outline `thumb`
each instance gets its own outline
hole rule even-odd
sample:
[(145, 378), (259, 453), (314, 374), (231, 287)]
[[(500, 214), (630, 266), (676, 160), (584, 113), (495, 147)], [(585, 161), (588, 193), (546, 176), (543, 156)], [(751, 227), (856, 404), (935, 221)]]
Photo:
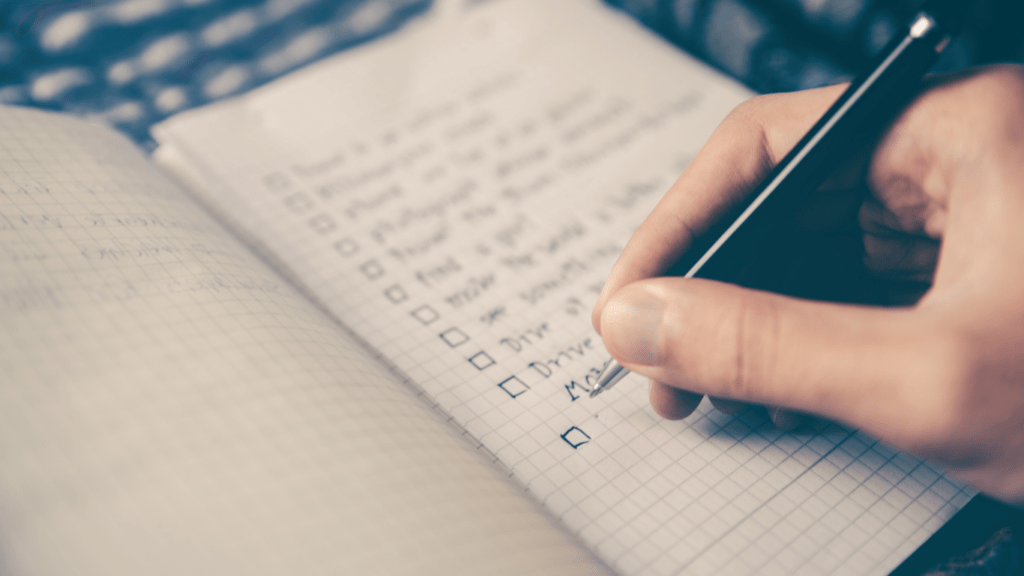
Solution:
[(867, 430), (893, 434), (893, 419), (904, 420), (912, 393), (905, 385), (921, 377), (921, 338), (911, 309), (887, 309), (807, 301), (706, 280), (673, 278), (653, 278), (632, 283), (613, 293), (600, 317), (601, 333), (610, 354), (626, 367), (655, 381), (696, 393), (820, 414)]

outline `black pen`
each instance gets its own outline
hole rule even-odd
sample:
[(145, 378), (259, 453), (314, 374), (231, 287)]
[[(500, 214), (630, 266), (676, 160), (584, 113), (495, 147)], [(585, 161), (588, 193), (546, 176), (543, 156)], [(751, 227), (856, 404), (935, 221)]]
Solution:
[[(891, 123), (917, 94), (923, 77), (958, 30), (969, 4), (966, 0), (932, 0), (914, 17), (902, 36), (897, 35), (876, 59), (867, 73), (857, 78), (815, 125), (742, 203), (706, 234), (696, 240), (681, 260), (669, 270), (687, 270), (683, 277), (735, 282), (751, 255), (797, 210), (868, 134), (873, 134)], [(612, 358), (604, 367), (589, 397), (594, 397), (611, 387), (630, 372)]]

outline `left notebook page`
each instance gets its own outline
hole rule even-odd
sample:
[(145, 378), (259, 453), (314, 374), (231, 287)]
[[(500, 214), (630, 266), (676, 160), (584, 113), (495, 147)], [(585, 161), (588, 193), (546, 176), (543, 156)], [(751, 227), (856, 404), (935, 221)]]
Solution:
[(123, 138), (104, 128), (36, 110), (0, 109), (0, 463), (0, 574), (22, 574), (557, 574), (606, 573), (606, 568), (556, 528), (506, 478), (331, 321), (209, 217)]

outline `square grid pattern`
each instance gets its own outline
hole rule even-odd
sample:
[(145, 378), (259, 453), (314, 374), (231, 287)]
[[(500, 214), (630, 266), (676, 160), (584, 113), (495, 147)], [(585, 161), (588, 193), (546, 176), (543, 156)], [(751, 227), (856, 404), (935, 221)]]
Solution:
[[(644, 191), (665, 189), (693, 149), (655, 154), (672, 134), (707, 134), (714, 111), (670, 118), (601, 158), (601, 168), (570, 170), (609, 136), (628, 130), (633, 117), (621, 109), (659, 110), (664, 102), (647, 102), (625, 89), (588, 83), (584, 59), (558, 82), (559, 90), (541, 89), (551, 78), (518, 70), (515, 83), (493, 101), (476, 102), (472, 92), (443, 91), (441, 96), (357, 130), (305, 135), (302, 146), (274, 148), (269, 136), (252, 135), (268, 145), (258, 150), (211, 134), (234, 134), (239, 127), (213, 114), (166, 134), (170, 143), (193, 154), (192, 172), (207, 175), (209, 202), (229, 213), (319, 302), (391, 364), (497, 458), (526, 489), (611, 564), (626, 574), (701, 574), (886, 573), (965, 503), (971, 494), (928, 465), (893, 451), (854, 431), (822, 423), (816, 435), (784, 435), (752, 412), (730, 419), (705, 407), (685, 422), (663, 422), (650, 411), (641, 385), (630, 381), (593, 401), (583, 401), (590, 381), (607, 356), (589, 325), (589, 312), (615, 255), (657, 198)], [(340, 223), (330, 234), (282, 212), (285, 195), (263, 183), (290, 180), (288, 191), (315, 198), (314, 208)], [(576, 103), (580, 117), (607, 117), (589, 140), (549, 118), (558, 103)], [(335, 171), (302, 178), (287, 171), (305, 157), (345, 156), (349, 163)], [(350, 184), (380, 172), (389, 165), (388, 176), (364, 186)], [(608, 24), (607, 38), (629, 45), (621, 30)], [(352, 206), (377, 206), (365, 217), (351, 218)], [(370, 278), (359, 266), (377, 261), (381, 273)], [(395, 189), (406, 191), (394, 204), (380, 200)], [(351, 185), (341, 201), (337, 195), (338, 181)], [(197, 158), (216, 158), (216, 165), (200, 163)], [(646, 187), (630, 180), (644, 174)]]
[[(16, 573), (128, 574), (175, 566), (253, 574), (336, 574), (371, 565), (387, 573), (413, 573), (429, 562), (464, 567), (466, 573), (600, 573), (603, 567), (568, 543), (502, 475), (482, 460), (337, 326), (211, 219), (121, 137), (99, 127), (45, 113), (3, 109), (0, 116), (0, 339), (0, 498), (7, 508), (0, 522), (6, 566)], [(396, 542), (420, 545), (423, 551), (401, 555), (391, 553)], [(523, 547), (537, 552), (529, 557), (515, 552)]]
[[(861, 435), (832, 426), (812, 438), (782, 434), (751, 414), (730, 420), (706, 409), (685, 423), (661, 423), (649, 410), (640, 385), (626, 383), (589, 405), (573, 400), (567, 384), (578, 384), (577, 399), (586, 393), (586, 378), (606, 357), (597, 337), (587, 326), (587, 313), (595, 295), (585, 287), (598, 283), (605, 269), (581, 278), (573, 293), (580, 304), (572, 315), (557, 309), (520, 310), (484, 328), (478, 320), (487, 308), (469, 314), (446, 303), (446, 293), (418, 283), (415, 270), (388, 263), (387, 272), (370, 279), (330, 247), (334, 238), (317, 239), (300, 223), (277, 225), (273, 237), (283, 255), (336, 315), (400, 370), (510, 470), (514, 477), (611, 563), (625, 573), (764, 574), (885, 572), (944, 522), (970, 496), (927, 465), (897, 454)], [(543, 324), (546, 337), (518, 343), (519, 352), (503, 341), (509, 336)], [(547, 364), (562, 347), (590, 340), (582, 356)], [(514, 307), (517, 289), (493, 292), (489, 302)], [(343, 231), (371, 251), (374, 242), (352, 225)], [(446, 254), (462, 263), (474, 257), (457, 250)], [(274, 208), (270, 201), (258, 210), (271, 214)], [(617, 392), (631, 388), (642, 391), (625, 396)], [(542, 362), (541, 369), (531, 367), (531, 357)], [(373, 258), (387, 258), (381, 249)], [(400, 286), (402, 299), (392, 297)]]

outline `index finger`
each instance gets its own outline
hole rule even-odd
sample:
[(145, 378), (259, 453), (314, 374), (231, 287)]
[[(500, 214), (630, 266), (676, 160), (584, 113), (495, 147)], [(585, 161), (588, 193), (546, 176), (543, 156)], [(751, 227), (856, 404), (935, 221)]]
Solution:
[(607, 301), (619, 288), (635, 281), (660, 275), (679, 259), (692, 243), (759, 183), (813, 125), (842, 93), (846, 85), (838, 85), (796, 93), (761, 96), (751, 99), (734, 109), (718, 127), (701, 150), (630, 239), (607, 279), (592, 314), (593, 327), (600, 333), (600, 317)]

